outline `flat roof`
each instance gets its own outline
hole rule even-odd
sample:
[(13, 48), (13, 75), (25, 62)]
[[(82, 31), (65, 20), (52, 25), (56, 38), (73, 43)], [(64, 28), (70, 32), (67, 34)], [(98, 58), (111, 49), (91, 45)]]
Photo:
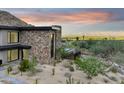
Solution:
[[(57, 31), (59, 27), (61, 30), (61, 26), (6, 26), (0, 25), (0, 30), (13, 30), (26, 31), (30, 31), (34, 30), (41, 31)], [(56, 27), (56, 28), (55, 29), (55, 27)]]
[(4, 45), (0, 46), (0, 51), (8, 50), (13, 49), (30, 49), (32, 47), (28, 45), (16, 44), (12, 44), (14, 45)]

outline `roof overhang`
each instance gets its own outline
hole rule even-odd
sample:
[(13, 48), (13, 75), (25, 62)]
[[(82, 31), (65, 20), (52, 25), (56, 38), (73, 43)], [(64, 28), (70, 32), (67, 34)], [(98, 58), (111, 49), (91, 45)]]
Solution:
[(0, 30), (12, 30), (25, 31), (33, 31), (31, 30), (40, 31), (57, 31), (58, 29), (52, 27), (54, 26), (0, 26)]
[(15, 49), (30, 49), (32, 47), (28, 45), (17, 44), (13, 44), (15, 45), (4, 45), (0, 46), (0, 51), (8, 50)]

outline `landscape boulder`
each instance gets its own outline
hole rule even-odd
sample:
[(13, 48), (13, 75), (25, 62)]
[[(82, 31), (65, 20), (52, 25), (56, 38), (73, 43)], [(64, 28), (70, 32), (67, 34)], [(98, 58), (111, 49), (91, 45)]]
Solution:
[(68, 58), (72, 58), (77, 59), (75, 58), (81, 55), (81, 51), (77, 49), (73, 48), (65, 48), (65, 50), (68, 54)]

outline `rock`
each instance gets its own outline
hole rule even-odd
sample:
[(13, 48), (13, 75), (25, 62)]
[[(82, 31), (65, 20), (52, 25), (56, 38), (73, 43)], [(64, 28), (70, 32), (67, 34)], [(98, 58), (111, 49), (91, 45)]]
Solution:
[(43, 68), (46, 68), (46, 66), (43, 66)]
[(65, 73), (64, 76), (68, 78), (72, 76), (71, 73)]
[(120, 80), (124, 80), (124, 76), (119, 77), (122, 79)]
[(5, 80), (1, 80), (2, 83), (7, 84), (12, 84), (12, 82), (10, 81)]
[(108, 79), (104, 78), (103, 77), (103, 81), (106, 83), (110, 82), (109, 81)]
[(119, 65), (115, 63), (113, 63), (111, 67), (110, 68), (110, 69), (114, 68), (114, 69), (118, 71), (116, 72), (118, 72), (123, 75), (124, 75), (124, 67)]
[(73, 48), (65, 48), (64, 50), (68, 53), (68, 57), (73, 57), (74, 59), (79, 56), (81, 55), (81, 51), (77, 49)]
[(65, 68), (70, 68), (71, 66), (70, 62), (68, 61), (69, 62), (64, 62), (63, 65)]
[(36, 69), (36, 72), (43, 72), (43, 69)]
[(12, 74), (15, 75), (21, 72), (17, 71), (12, 71)]
[(62, 81), (58, 80), (58, 83), (64, 83)]
[(87, 84), (91, 84), (91, 82), (87, 82)]
[(60, 71), (63, 71), (63, 68), (60, 68)]
[(112, 77), (109, 78), (114, 81), (118, 81), (117, 78), (112, 76)]
[(105, 64), (109, 66), (110, 66), (114, 63), (112, 61), (108, 60), (109, 61), (104, 61)]

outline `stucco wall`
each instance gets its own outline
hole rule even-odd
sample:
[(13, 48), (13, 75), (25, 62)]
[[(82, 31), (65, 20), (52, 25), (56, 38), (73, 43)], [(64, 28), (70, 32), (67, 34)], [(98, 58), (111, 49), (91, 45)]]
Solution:
[(7, 51), (0, 51), (0, 59), (2, 59), (3, 64), (6, 63), (7, 63)]
[[(7, 31), (3, 30), (1, 30), (0, 33), (0, 45), (6, 45), (7, 43)], [(0, 51), (0, 59), (1, 59), (3, 63), (7, 63), (7, 51)]]
[(50, 44), (51, 46), (51, 34), (54, 32), (48, 31), (23, 31), (21, 32), (20, 33), (20, 41), (22, 44), (31, 45), (32, 47), (29, 51), (29, 59), (30, 59), (34, 56), (37, 58), (38, 62), (43, 63), (50, 63), (51, 61), (51, 52), (50, 54), (51, 50), (50, 51), (51, 47)]
[(0, 30), (0, 45), (6, 45), (7, 43), (7, 31), (5, 30)]

